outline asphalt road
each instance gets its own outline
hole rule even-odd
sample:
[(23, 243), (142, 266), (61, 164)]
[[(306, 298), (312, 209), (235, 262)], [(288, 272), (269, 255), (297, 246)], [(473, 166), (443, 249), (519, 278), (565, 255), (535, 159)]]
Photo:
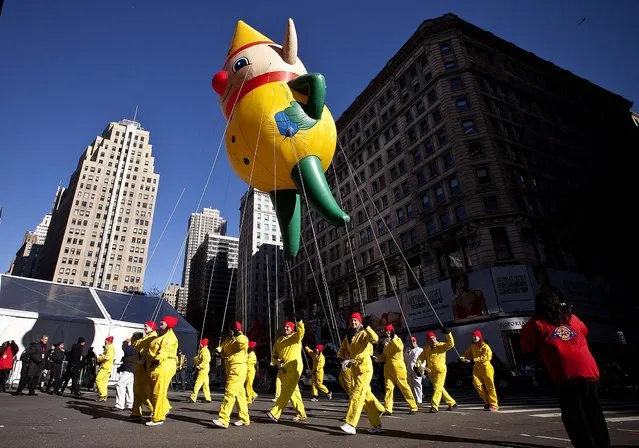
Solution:
[[(278, 424), (270, 422), (264, 414), (272, 405), (271, 396), (262, 395), (250, 408), (252, 424), (247, 427), (216, 428), (210, 421), (218, 415), (221, 393), (214, 393), (212, 404), (187, 402), (187, 393), (170, 392), (173, 408), (164, 426), (150, 427), (126, 421), (127, 412), (109, 410), (114, 403), (114, 391), (110, 390), (108, 403), (94, 403), (96, 393), (86, 393), (81, 397), (39, 395), (35, 396), (15, 396), (0, 393), (0, 447), (148, 447), (217, 446), (251, 448), (294, 446), (334, 447), (338, 444), (353, 447), (492, 447), (571, 447), (563, 427), (556, 402), (550, 398), (518, 396), (505, 399), (497, 413), (485, 412), (473, 391), (450, 391), (460, 404), (456, 411), (428, 414), (427, 407), (415, 415), (408, 415), (408, 408), (400, 396), (396, 396), (396, 407), (392, 416), (382, 418), (384, 432), (380, 434), (367, 434), (368, 421), (363, 413), (356, 435), (344, 435), (339, 428), (347, 406), (346, 396), (337, 394), (332, 401), (310, 402), (308, 392), (304, 393), (309, 422), (294, 423), (292, 409), (286, 410)], [(614, 446), (639, 446), (639, 402), (604, 399), (603, 404)]]

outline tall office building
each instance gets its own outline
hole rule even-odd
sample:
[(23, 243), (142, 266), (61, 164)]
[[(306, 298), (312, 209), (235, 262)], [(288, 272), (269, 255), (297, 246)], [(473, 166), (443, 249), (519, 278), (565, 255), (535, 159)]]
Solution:
[(39, 223), (34, 232), (37, 238), (37, 244), (43, 245), (46, 239), (47, 234), (51, 219), (52, 214), (48, 213), (43, 217), (43, 219), (40, 224)]
[(175, 283), (171, 283), (163, 293), (162, 298), (166, 300), (172, 307), (176, 308), (178, 293), (179, 293), (180, 285)]
[(321, 306), (327, 303), (322, 283), (319, 292), (312, 277), (318, 273), (321, 259), (338, 322), (343, 326), (350, 311), (365, 309), (379, 323), (392, 322), (399, 327), (408, 326), (421, 340), (424, 328), (436, 328), (439, 318), (448, 326), (456, 326), (456, 336), (470, 337), (471, 328), (481, 328), (496, 345), (496, 355), (512, 364), (520, 354), (517, 333), (534, 308), (534, 291), (552, 286), (559, 288), (581, 316), (598, 320), (598, 343), (613, 343), (618, 322), (611, 318), (610, 304), (629, 296), (618, 281), (631, 279), (630, 267), (618, 255), (632, 229), (610, 197), (627, 190), (630, 168), (621, 161), (638, 143), (630, 115), (630, 102), (451, 14), (424, 22), (337, 121), (339, 144), (327, 177), (334, 193), (352, 219), (348, 228), (335, 228), (316, 218), (318, 254), (306, 215), (302, 226), (310, 258), (302, 249), (293, 264), (293, 298), (312, 315), (321, 315)]
[(248, 326), (252, 326), (257, 320), (268, 329), (269, 321), (269, 311), (268, 307), (270, 302), (271, 327), (278, 324), (274, 321), (275, 313), (274, 307), (276, 296), (281, 294), (284, 290), (285, 268), (283, 262), (282, 240), (278, 225), (276, 214), (268, 193), (251, 188), (241, 197), (240, 210), (240, 217), (241, 221), (236, 309), (237, 318)]
[(23, 243), (17, 252), (8, 273), (15, 276), (26, 277), (32, 278), (34, 275), (42, 246), (39, 242), (39, 236), (32, 232), (26, 232), (24, 238)]
[(190, 324), (199, 330), (204, 337), (219, 336), (223, 318), (226, 311), (226, 323), (234, 321), (238, 258), (238, 238), (212, 234), (207, 234), (192, 258), (190, 265), (189, 299), (187, 305), (186, 317)]
[(141, 127), (140, 123), (126, 119), (119, 122), (110, 122), (103, 132), (85, 149), (69, 182), (68, 188), (62, 192), (55, 204), (47, 237), (37, 270), (37, 277), (61, 283), (86, 285), (116, 291), (140, 291), (143, 285), (151, 230), (159, 180), (159, 175), (154, 172), (154, 159), (149, 141), (149, 132)]
[(181, 288), (178, 294), (177, 312), (184, 314), (188, 305), (188, 296), (190, 277), (190, 266), (192, 259), (200, 245), (204, 242), (207, 234), (212, 235), (226, 235), (226, 229), (227, 223), (225, 219), (220, 216), (220, 211), (216, 209), (204, 208), (201, 212), (192, 213), (189, 219), (188, 226), (188, 232), (184, 260)]

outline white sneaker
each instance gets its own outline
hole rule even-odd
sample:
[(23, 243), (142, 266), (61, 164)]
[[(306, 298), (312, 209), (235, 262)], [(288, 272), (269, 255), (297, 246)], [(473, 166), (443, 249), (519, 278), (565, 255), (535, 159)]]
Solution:
[(272, 402), (276, 402), (277, 400), (277, 398), (275, 398), (271, 399)]
[(224, 423), (217, 419), (215, 419), (211, 422), (215, 425), (222, 428), (227, 429), (228, 427), (228, 425)]
[(233, 422), (234, 427), (235, 426), (247, 426), (250, 424), (246, 423), (245, 423), (240, 420)]
[(354, 427), (347, 423), (346, 423), (342, 425), (341, 424), (340, 429), (347, 434), (354, 435), (356, 434), (356, 430)]
[(332, 392), (332, 391), (328, 393), (327, 396), (328, 400), (332, 400), (333, 393)]
[(381, 424), (379, 425), (373, 426), (367, 429), (367, 432), (374, 434), (377, 433), (382, 433), (383, 431)]
[(163, 421), (150, 421), (145, 423), (146, 426), (156, 426), (161, 425), (165, 422)]
[(319, 400), (317, 398), (313, 397), (311, 400), (311, 402), (316, 402)]

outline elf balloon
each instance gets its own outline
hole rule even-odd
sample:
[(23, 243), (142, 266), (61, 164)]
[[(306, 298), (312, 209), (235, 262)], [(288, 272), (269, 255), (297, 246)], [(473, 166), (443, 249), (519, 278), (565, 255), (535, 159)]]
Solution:
[(293, 21), (289, 19), (283, 46), (278, 45), (240, 20), (237, 24), (230, 48), (222, 70), (215, 74), (212, 81), (213, 89), (219, 94), (222, 110), (228, 122), (225, 138), (228, 156), (232, 168), (245, 182), (258, 189), (269, 193), (277, 215), (283, 239), (285, 257), (289, 259), (296, 255), (300, 247), (301, 215), (300, 195), (304, 196), (312, 208), (328, 222), (334, 226), (346, 225), (351, 219), (336, 203), (324, 174), (331, 162), (335, 151), (336, 137), (335, 122), (325, 104), (326, 86), (324, 76), (318, 73), (308, 73), (297, 55), (297, 37)]

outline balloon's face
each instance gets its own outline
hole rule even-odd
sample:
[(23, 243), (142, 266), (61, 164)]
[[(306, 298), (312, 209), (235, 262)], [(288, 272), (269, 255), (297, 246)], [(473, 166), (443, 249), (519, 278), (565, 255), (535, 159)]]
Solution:
[(293, 73), (298, 76), (307, 73), (303, 64), (298, 57), (294, 64), (288, 64), (283, 59), (281, 46), (274, 44), (258, 44), (247, 48), (233, 55), (225, 63), (223, 69), (214, 76), (213, 83), (215, 90), (220, 96), (220, 103), (223, 111), (230, 110), (226, 107), (231, 101), (231, 110), (242, 87), (249, 88), (251, 80), (260, 76), (268, 77), (268, 73), (283, 72)]

